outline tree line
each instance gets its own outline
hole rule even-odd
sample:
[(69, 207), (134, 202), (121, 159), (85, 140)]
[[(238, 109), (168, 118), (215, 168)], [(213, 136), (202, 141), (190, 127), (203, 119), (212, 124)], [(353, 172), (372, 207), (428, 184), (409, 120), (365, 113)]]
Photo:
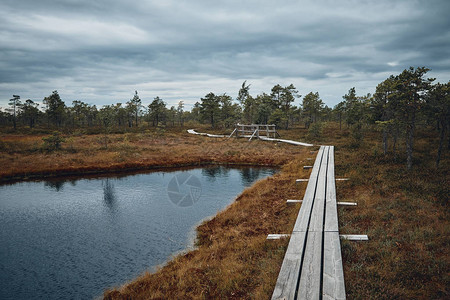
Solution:
[[(311, 92), (302, 97), (294, 85), (283, 86), (279, 84), (272, 87), (270, 93), (263, 93), (253, 96), (249, 93), (251, 87), (245, 80), (238, 91), (236, 99), (226, 94), (209, 93), (196, 102), (190, 111), (184, 111), (184, 101), (179, 101), (178, 105), (169, 107), (158, 95), (147, 107), (143, 105), (136, 90), (130, 101), (97, 107), (78, 100), (73, 101), (71, 106), (67, 106), (56, 91), (43, 99), (43, 108), (31, 99), (21, 102), (19, 95), (13, 95), (8, 108), (0, 111), (0, 126), (16, 129), (18, 125), (32, 127), (45, 126), (49, 128), (102, 128), (107, 132), (114, 130), (126, 131), (135, 128), (170, 126), (183, 126), (185, 122), (197, 122), (209, 125), (213, 128), (229, 128), (238, 123), (276, 124), (279, 128), (288, 129), (297, 123), (313, 132), (318, 130), (324, 121), (335, 121), (349, 129), (356, 145), (362, 141), (367, 130), (374, 129), (382, 132), (383, 151), (386, 155), (390, 148), (395, 154), (399, 138), (405, 139), (407, 158), (407, 166), (411, 169), (415, 133), (418, 126), (434, 128), (439, 134), (438, 156), (435, 165), (439, 165), (446, 137), (448, 141), (447, 148), (450, 149), (450, 109), (449, 90), (450, 82), (434, 84), (434, 78), (424, 78), (429, 69), (425, 67), (411, 68), (396, 75), (392, 75), (377, 85), (375, 93), (359, 96), (353, 86), (335, 107), (331, 108), (325, 105), (318, 92)], [(294, 106), (294, 100), (302, 98), (299, 106)]]

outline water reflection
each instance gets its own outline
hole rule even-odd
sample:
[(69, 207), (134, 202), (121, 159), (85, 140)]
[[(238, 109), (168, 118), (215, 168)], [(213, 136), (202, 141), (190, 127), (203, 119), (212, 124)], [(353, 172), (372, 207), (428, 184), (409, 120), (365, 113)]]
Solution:
[[(61, 179), (10, 185), (0, 188), (0, 271), (0, 299), (90, 299), (102, 294), (103, 289), (120, 284), (164, 262), (171, 255), (188, 247), (195, 238), (195, 227), (201, 220), (214, 215), (232, 202), (242, 190), (255, 180), (274, 174), (274, 169), (241, 168), (235, 169), (217, 166), (209, 168), (194, 169), (172, 172), (157, 172), (124, 176), (61, 180)], [(171, 179), (187, 172), (198, 178), (202, 189), (202, 196), (192, 206), (181, 208), (171, 203), (167, 195)]]
[(54, 181), (46, 181), (44, 182), (44, 186), (49, 187), (51, 189), (53, 189), (58, 192), (63, 190), (63, 187), (65, 183), (65, 181), (56, 181), (52, 180)]
[(215, 167), (210, 167), (202, 169), (202, 175), (206, 176), (207, 180), (211, 182), (215, 182), (217, 178), (228, 177), (228, 175), (230, 171), (230, 169), (219, 166)]
[(114, 183), (107, 178), (107, 179), (102, 181), (103, 191), (104, 198), (104, 202), (108, 208), (112, 209), (115, 207), (116, 199), (116, 194), (115, 187)]
[(241, 169), (240, 172), (241, 178), (244, 183), (244, 184), (249, 185), (254, 182), (254, 181), (260, 177), (260, 174), (261, 170), (256, 168), (244, 168), (246, 169)]

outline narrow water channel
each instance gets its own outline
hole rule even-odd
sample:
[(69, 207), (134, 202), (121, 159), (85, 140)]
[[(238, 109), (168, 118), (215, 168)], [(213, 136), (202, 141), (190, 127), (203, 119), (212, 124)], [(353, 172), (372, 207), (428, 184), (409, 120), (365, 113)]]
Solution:
[(0, 299), (90, 299), (100, 296), (104, 289), (122, 284), (147, 270), (151, 271), (158, 265), (162, 264), (173, 255), (191, 246), (195, 235), (195, 228), (201, 220), (214, 215), (228, 205), (247, 187), (257, 180), (274, 174), (276, 170), (265, 168), (241, 168), (209, 167), (181, 171), (148, 173), (123, 176), (70, 180), (58, 180), (35, 182), (25, 182), (0, 186)]

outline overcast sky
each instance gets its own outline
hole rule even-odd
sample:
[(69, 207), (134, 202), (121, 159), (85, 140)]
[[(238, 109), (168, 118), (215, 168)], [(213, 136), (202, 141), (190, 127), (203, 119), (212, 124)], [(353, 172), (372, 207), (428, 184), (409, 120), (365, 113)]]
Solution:
[(373, 93), (377, 84), (392, 74), (396, 75), (409, 66), (427, 66), (433, 70), (427, 74), (441, 82), (450, 80), (450, 1), (412, 1), (379, 0), (373, 1), (266, 1), (262, 0), (248, 1), (173, 1), (169, 0), (147, 1), (103, 0), (0, 0), (0, 107), (5, 107), (13, 94), (19, 94), (23, 100), (28, 99), (39, 101), (56, 89), (68, 106), (75, 100), (81, 100), (98, 106), (128, 101), (137, 90), (144, 104), (150, 103), (157, 95), (171, 106), (184, 99), (187, 110), (209, 92), (219, 94), (226, 93), (235, 99), (243, 80), (251, 84), (250, 93), (254, 96), (263, 92), (269, 93), (274, 84), (286, 86), (292, 83), (303, 96), (311, 91), (318, 92), (327, 105), (334, 106), (351, 87), (355, 86), (358, 95)]

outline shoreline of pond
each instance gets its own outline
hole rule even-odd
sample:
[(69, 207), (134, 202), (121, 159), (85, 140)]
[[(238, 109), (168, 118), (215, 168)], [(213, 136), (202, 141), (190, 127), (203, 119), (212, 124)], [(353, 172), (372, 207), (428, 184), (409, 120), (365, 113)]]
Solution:
[(62, 179), (66, 180), (84, 178), (94, 178), (114, 176), (120, 177), (135, 174), (168, 170), (172, 171), (185, 170), (201, 167), (215, 166), (234, 167), (263, 167), (279, 169), (282, 166), (277, 164), (257, 163), (253, 162), (249, 163), (241, 162), (228, 162), (206, 161), (201, 161), (199, 162), (192, 162), (172, 164), (138, 164), (128, 163), (110, 167), (90, 168), (92, 167), (66, 168), (56, 169), (49, 171), (44, 171), (28, 173), (22, 173), (18, 172), (12, 176), (0, 177), (0, 186), (3, 185), (13, 184), (19, 182), (50, 180)]
[[(82, 190), (86, 191), (90, 195), (96, 194), (96, 201), (92, 201), (88, 200), (83, 196), (81, 196), (82, 202), (91, 207), (92, 205), (96, 206), (92, 208), (104, 207), (107, 210), (99, 209), (103, 213), (112, 213), (117, 216), (116, 212), (122, 210), (117, 208), (127, 208), (128, 211), (130, 207), (136, 206), (135, 205), (131, 206), (127, 205), (124, 206), (119, 203), (126, 203), (119, 199), (130, 199), (127, 202), (133, 199), (137, 200), (130, 195), (127, 189), (123, 190), (118, 186), (128, 185), (129, 179), (128, 180), (122, 172), (123, 176), (119, 177), (115, 177), (110, 174), (108, 176), (111, 180), (108, 182), (117, 182), (115, 183), (105, 185), (105, 181), (106, 177), (94, 178), (89, 178), (85, 176), (81, 178), (79, 176), (76, 183), (66, 179), (60, 181), (60, 183), (65, 183), (70, 184), (66, 187), (61, 186), (55, 186), (49, 185), (44, 181), (32, 183), (33, 187), (36, 184), (40, 186), (44, 185), (44, 189), (36, 193), (33, 192), (28, 198), (26, 197), (23, 199), (34, 199), (33, 202), (40, 203), (42, 202), (34, 200), (39, 200), (38, 196), (42, 193), (56, 193), (63, 193), (66, 191), (73, 194), (74, 188), (78, 186), (78, 189), (87, 185), (94, 185), (98, 186), (98, 183), (94, 183), (97, 181), (104, 182), (100, 186), (100, 191), (103, 187), (103, 192), (106, 198), (103, 199), (103, 197), (92, 189), (90, 188)], [(209, 166), (197, 168), (169, 169), (165, 168), (162, 172), (157, 172), (158, 173), (163, 173), (162, 177), (166, 181), (159, 183), (157, 183), (158, 189), (157, 195), (162, 195), (160, 189), (167, 189), (167, 182), (171, 177), (170, 171), (180, 172), (186, 174), (190, 173), (194, 174), (200, 178), (198, 169), (202, 169), (201, 174), (206, 174), (207, 176), (211, 176), (215, 178), (230, 178), (231, 182), (247, 182), (247, 184), (244, 184), (244, 189), (252, 185), (254, 181), (249, 178), (257, 178), (268, 172), (269, 176), (270, 176), (278, 171), (274, 168), (262, 167), (253, 167), (249, 166), (241, 168), (237, 167), (229, 167), (216, 165), (211, 168), (207, 167)], [(177, 256), (187, 253), (196, 249), (197, 232), (197, 228), (203, 223), (216, 217), (217, 214), (224, 210), (226, 210), (229, 205), (234, 203), (239, 196), (244, 190), (238, 190), (236, 193), (232, 192), (232, 197), (221, 197), (222, 199), (229, 199), (224, 202), (228, 203), (224, 206), (221, 206), (214, 208), (216, 206), (215, 201), (206, 201), (207, 204), (210, 208), (209, 213), (198, 219), (193, 223), (189, 223), (189, 228), (186, 227), (187, 232), (185, 237), (181, 240), (187, 240), (183, 242), (184, 246), (173, 252), (169, 255), (166, 258), (163, 262), (158, 262), (147, 270), (153, 272), (160, 268), (165, 266)], [(71, 221), (69, 220), (77, 220), (76, 222), (80, 223), (81, 226), (61, 226), (57, 228), (85, 228), (86, 222), (90, 223), (89, 218), (79, 218), (75, 216), (81, 215), (80, 214), (84, 216), (91, 215), (90, 213), (86, 214), (82, 213), (82, 211), (86, 211), (81, 207), (85, 207), (77, 204), (77, 200), (70, 200), (70, 207), (76, 207), (76, 210), (74, 212), (73, 218), (65, 218), (60, 220), (68, 220), (69, 224)], [(138, 186), (132, 185), (130, 186), (131, 190), (135, 190), (137, 195), (143, 192), (142, 191), (141, 188), (134, 188), (137, 187), (142, 187), (142, 180), (146, 175), (155, 176), (151, 174), (156, 172), (146, 172), (148, 173), (140, 173), (136, 174), (136, 173), (125, 175), (128, 177), (137, 179)], [(175, 207), (175, 212), (177, 207), (176, 203), (167, 202), (174, 205), (163, 204), (165, 201), (161, 202), (157, 201), (157, 202), (146, 200), (145, 201), (146, 208), (148, 203), (163, 203), (159, 204), (149, 211), (150, 214), (145, 214), (144, 219), (148, 219), (152, 215), (152, 211), (156, 211), (153, 209), (158, 209), (162, 207), (172, 207), (172, 209), (168, 211), (170, 216), (170, 212)], [(36, 210), (37, 214), (42, 216), (38, 218), (32, 220), (38, 220), (42, 217), (51, 216), (47, 215), (46, 211), (48, 211), (48, 205), (46, 201), (43, 201), (43, 207), (47, 208), (43, 210)], [(118, 283), (122, 283), (129, 280), (133, 280), (138, 274), (135, 274), (126, 279), (122, 279), (114, 284), (108, 284), (104, 286), (101, 286), (103, 292), (107, 288)], [(58, 204), (53, 209), (50, 205), (50, 211), (52, 211), (52, 215), (51, 218), (55, 217), (54, 213), (61, 209), (65, 205), (61, 206), (62, 202), (59, 200), (57, 201), (49, 202)], [(207, 188), (205, 195), (209, 195), (206, 199), (212, 199), (213, 195), (215, 195), (215, 189)], [(194, 207), (187, 210), (182, 208), (182, 215), (188, 212), (194, 213), (194, 211), (196, 216), (199, 211), (198, 207), (194, 209)], [(17, 187), (15, 188), (23, 191), (28, 190), (28, 183), (27, 185), (27, 189), (23, 189), (23, 185), (19, 182)], [(12, 203), (14, 208), (17, 202), (18, 201), (6, 201), (5, 204), (8, 208), (8, 203)], [(104, 228), (101, 230), (108, 230), (109, 227), (102, 226), (110, 223), (107, 222), (98, 228)], [(10, 187), (5, 187), (6, 189), (2, 191), (7, 193), (3, 195), (9, 195), (8, 188)], [(236, 173), (238, 175), (233, 175), (230, 177), (227, 176), (228, 172), (232, 172), (230, 174)], [(70, 199), (65, 197), (61, 198), (61, 194), (58, 199), (65, 200)], [(205, 188), (210, 185), (202, 182), (203, 187)], [(136, 205), (142, 205), (143, 202), (139, 200)], [(178, 241), (178, 239), (174, 237), (174, 240), (168, 239), (172, 242)], [(139, 214), (142, 218), (142, 212), (146, 211), (145, 209), (143, 210), (139, 210), (141, 213)], [(220, 186), (227, 187), (228, 184), (225, 185), (219, 182)], [(165, 240), (164, 245), (168, 243), (164, 237), (163, 237), (161, 241)], [(8, 196), (5, 196), (4, 200), (12, 198)], [(151, 244), (143, 248), (152, 248)], [(68, 236), (73, 233), (69, 233), (67, 234), (63, 234), (63, 236)], [(46, 224), (53, 224), (53, 222), (43, 222)], [(109, 218), (102, 218), (102, 220), (109, 220)], [(246, 171), (247, 169), (251, 169), (255, 171)], [(52, 199), (55, 197), (50, 197), (44, 199)], [(88, 209), (88, 211), (96, 211), (95, 210)], [(161, 178), (161, 175), (155, 175), (160, 178)], [(260, 171), (254, 170), (262, 168)], [(160, 181), (154, 181), (150, 181), (155, 183)], [(148, 193), (143, 193), (146, 195), (151, 195)], [(169, 171), (168, 174), (163, 171)], [(164, 173), (165, 173), (170, 176), (165, 176)], [(91, 182), (91, 179), (97, 179), (95, 180)], [(191, 216), (185, 220), (191, 219)], [(41, 230), (41, 232), (46, 232), (45, 230)], [(205, 200), (201, 201), (205, 204)], [(135, 210), (131, 207), (131, 211)], [(38, 227), (33, 226), (34, 229)], [(123, 198), (125, 194), (127, 196)], [(19, 203), (19, 209), (21, 206)], [(137, 217), (138, 221), (140, 217)], [(150, 219), (154, 219), (152, 216)], [(178, 175), (172, 175), (175, 176), (180, 176)], [(134, 200), (131, 202), (135, 203)], [(201, 205), (200, 208), (204, 206)], [(160, 239), (158, 237), (158, 242)], [(175, 213), (179, 214), (180, 212)], [(156, 222), (159, 224), (159, 221)], [(144, 232), (147, 232), (145, 229)], [(228, 194), (228, 192), (224, 194)], [(99, 200), (103, 200), (99, 202)], [(69, 230), (72, 232), (73, 230)], [(233, 189), (229, 190), (232, 191)], [(148, 232), (150, 233), (153, 231)]]

